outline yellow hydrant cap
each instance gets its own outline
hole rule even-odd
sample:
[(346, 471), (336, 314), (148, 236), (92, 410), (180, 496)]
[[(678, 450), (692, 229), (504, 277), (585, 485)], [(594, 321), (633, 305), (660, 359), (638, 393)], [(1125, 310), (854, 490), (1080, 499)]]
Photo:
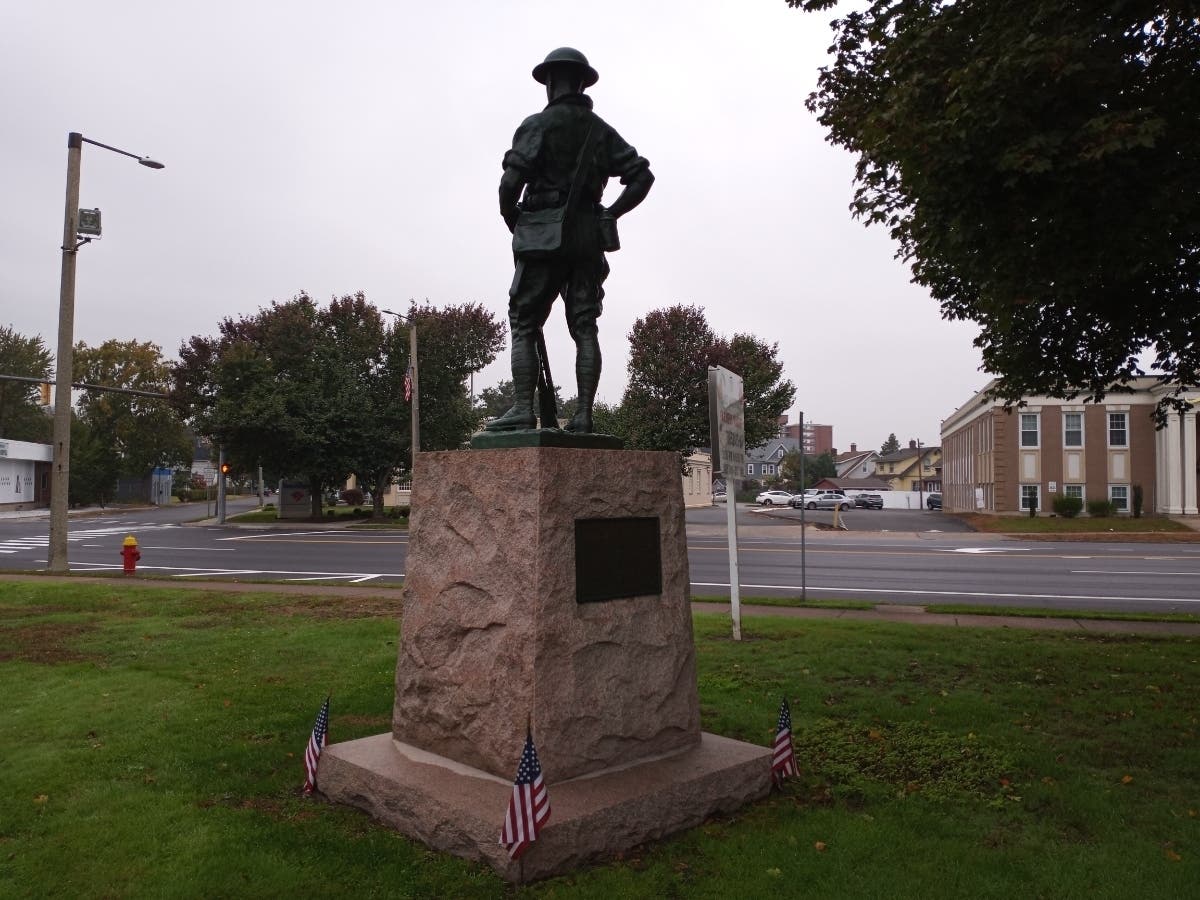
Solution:
[(138, 543), (136, 539), (133, 535), (129, 535), (124, 538), (123, 542), (123, 546), (132, 546), (136, 547)]

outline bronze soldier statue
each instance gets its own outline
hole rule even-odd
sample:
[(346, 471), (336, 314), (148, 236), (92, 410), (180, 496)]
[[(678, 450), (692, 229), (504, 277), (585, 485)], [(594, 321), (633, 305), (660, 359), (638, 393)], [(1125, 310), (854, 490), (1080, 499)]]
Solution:
[[(540, 383), (542, 427), (557, 427), (541, 330), (558, 295), (563, 297), (569, 331), (576, 345), (577, 410), (565, 430), (581, 434), (593, 432), (592, 410), (602, 365), (596, 329), (609, 268), (604, 253), (619, 248), (615, 221), (643, 201), (654, 180), (647, 161), (592, 110), (592, 100), (582, 92), (599, 78), (580, 51), (566, 47), (554, 50), (532, 72), (534, 79), (546, 86), (548, 103), (544, 110), (525, 119), (515, 133), (512, 148), (505, 154), (499, 190), (500, 213), (513, 235), (515, 273), (509, 294), (512, 375), (516, 402), (506, 413), (486, 424), (485, 431), (498, 432), (532, 429), (535, 425), (534, 392)], [(610, 177), (617, 177), (625, 188), (607, 210), (600, 203)]]

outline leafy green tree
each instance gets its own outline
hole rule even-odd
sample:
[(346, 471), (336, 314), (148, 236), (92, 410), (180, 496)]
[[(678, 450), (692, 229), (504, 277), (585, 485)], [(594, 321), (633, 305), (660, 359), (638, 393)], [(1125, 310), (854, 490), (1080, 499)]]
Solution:
[(343, 415), (336, 407), (347, 400), (346, 380), (352, 377), (338, 365), (332, 342), (322, 325), (318, 306), (303, 292), (284, 304), (276, 301), (251, 316), (221, 321), (217, 337), (192, 336), (180, 349), (175, 372), (175, 399), (197, 430), (224, 448), (235, 466), (259, 465), (305, 478), (311, 490), (314, 515), (319, 515), (321, 499), (326, 489), (346, 479), (349, 472), (348, 464), (337, 465), (338, 449), (335, 445)]
[(628, 440), (628, 427), (625, 420), (625, 410), (620, 404), (611, 404), (601, 401), (595, 401), (593, 409), (593, 426), (596, 433), (614, 435)]
[(475, 408), (480, 421), (496, 418), (503, 414), (513, 405), (514, 397), (513, 383), (510, 379), (500, 381), (496, 386), (483, 388), (476, 399)]
[(653, 311), (635, 322), (629, 336), (631, 347), (628, 384), (621, 406), (625, 434), (632, 447), (642, 449), (676, 450), (682, 454), (710, 444), (707, 382), (709, 365), (723, 365), (742, 376), (745, 392), (745, 426), (747, 447), (757, 446), (778, 432), (778, 418), (793, 403), (795, 391), (791, 381), (782, 380), (782, 365), (777, 358), (777, 345), (769, 345), (750, 335), (737, 335), (728, 340), (713, 333), (701, 307), (678, 305)]
[(757, 447), (779, 434), (779, 416), (793, 404), (796, 389), (792, 382), (783, 378), (783, 363), (778, 358), (778, 344), (768, 344), (749, 334), (736, 334), (727, 342), (714, 349), (714, 356), (721, 360), (717, 363), (742, 376), (746, 410), (745, 423), (745, 439), (747, 448)]
[[(46, 442), (50, 440), (53, 422), (38, 406), (39, 387), (36, 383), (0, 380), (0, 437), (23, 441)], [(0, 326), (0, 374), (50, 380), (53, 358), (40, 336), (26, 337), (8, 326)]]
[(810, 488), (823, 478), (833, 478), (837, 476), (836, 464), (832, 454), (827, 452), (816, 456), (804, 456), (804, 475), (802, 479), (800, 471), (801, 453), (797, 451), (791, 451), (784, 456), (781, 466), (781, 477), (798, 490)]
[[(360, 486), (378, 496), (398, 469), (411, 469), (410, 405), (404, 400), (403, 381), (409, 364), (408, 326), (385, 321), (361, 293), (333, 299), (323, 310), (305, 293), (285, 303), (276, 302), (250, 317), (223, 320), (215, 337), (194, 336), (181, 347), (175, 378), (177, 401), (199, 431), (225, 446), (233, 462), (302, 477), (309, 483), (314, 516), (319, 516), (322, 495), (356, 473)], [(442, 308), (412, 304), (407, 316), (417, 323), (422, 450), (457, 448), (476, 426), (466, 385), (468, 375), (492, 360), (503, 342), (502, 326), (476, 303)]]
[(900, 450), (900, 443), (894, 432), (889, 434), (888, 438), (881, 444), (880, 455), (886, 455)]
[[(473, 408), (467, 385), (470, 374), (492, 362), (503, 345), (503, 326), (480, 304), (466, 303), (438, 308), (426, 303), (422, 305), (410, 304), (405, 318), (416, 323), (418, 338), (418, 360), (421, 450), (457, 449), (477, 428), (481, 419), (478, 406)], [(409, 364), (408, 325), (395, 321), (383, 337), (378, 366), (365, 391), (373, 409), (372, 428), (358, 449), (353, 468), (360, 485), (379, 497), (397, 471), (411, 471), (411, 407), (403, 398), (403, 380)], [(373, 515), (383, 516), (382, 503), (375, 503)]]
[[(929, 289), (947, 319), (977, 321), (984, 368), (1000, 376), (993, 394), (1012, 403), (1029, 394), (1096, 398), (1140, 373), (1139, 354), (1154, 347), (1154, 368), (1183, 387), (1200, 381), (1200, 146), (1200, 16), (1194, 2), (1019, 0), (874, 0), (834, 21), (833, 63), (822, 70), (808, 104), (835, 143), (858, 155), (853, 215), (888, 228), (918, 282)], [(809, 11), (830, 8), (837, 0), (787, 0)], [(1158, 414), (1184, 402), (1171, 394), (1159, 405)]]
[[(89, 428), (89, 440), (106, 447), (120, 475), (144, 476), (155, 466), (190, 465), (192, 449), (191, 437), (180, 417), (166, 399), (91, 389), (82, 391), (77, 403), (78, 415)], [(80, 341), (74, 351), (73, 373), (75, 381), (102, 386), (166, 394), (170, 385), (170, 366), (163, 358), (159, 346), (149, 342), (109, 340), (94, 348)], [(72, 466), (76, 458), (72, 451)]]
[(99, 504), (102, 508), (114, 498), (118, 479), (121, 473), (120, 459), (114, 451), (110, 438), (72, 412), (71, 425), (71, 462), (68, 479), (68, 501), (71, 506)]
[[(513, 381), (503, 380), (493, 387), (484, 388), (476, 399), (475, 409), (480, 421), (496, 418), (506, 412), (514, 403)], [(574, 414), (577, 407), (578, 398), (574, 396), (565, 401), (562, 398), (560, 386), (556, 384), (554, 390), (557, 412), (559, 420), (569, 420)]]

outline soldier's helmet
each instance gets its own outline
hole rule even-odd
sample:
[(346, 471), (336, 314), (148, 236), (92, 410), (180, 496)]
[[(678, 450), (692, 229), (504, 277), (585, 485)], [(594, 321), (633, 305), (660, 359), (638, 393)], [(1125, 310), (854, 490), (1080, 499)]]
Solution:
[(547, 85), (550, 69), (555, 66), (574, 66), (582, 70), (582, 86), (586, 88), (596, 83), (598, 79), (598, 74), (595, 69), (590, 66), (586, 57), (582, 52), (570, 47), (561, 47), (550, 52), (543, 62), (535, 67), (532, 71), (533, 78), (540, 83)]

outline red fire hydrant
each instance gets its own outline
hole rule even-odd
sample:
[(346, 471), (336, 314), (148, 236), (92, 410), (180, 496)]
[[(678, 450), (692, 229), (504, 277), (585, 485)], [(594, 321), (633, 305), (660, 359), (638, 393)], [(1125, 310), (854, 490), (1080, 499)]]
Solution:
[(123, 573), (126, 575), (134, 575), (136, 571), (136, 564), (140, 557), (137, 540), (133, 535), (129, 535), (124, 539), (121, 554), (123, 558)]

